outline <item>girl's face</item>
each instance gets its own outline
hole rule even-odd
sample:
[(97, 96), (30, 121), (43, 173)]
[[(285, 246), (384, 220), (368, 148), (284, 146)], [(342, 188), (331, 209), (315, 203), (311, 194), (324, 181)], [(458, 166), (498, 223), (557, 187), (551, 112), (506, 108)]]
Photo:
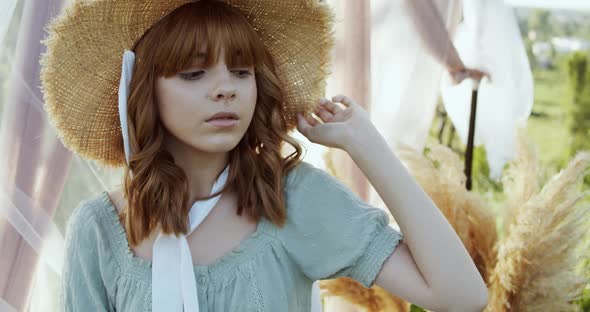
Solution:
[[(218, 58), (218, 62), (209, 68), (204, 68), (197, 66), (184, 70), (169, 78), (159, 77), (156, 83), (156, 94), (161, 121), (170, 134), (179, 141), (199, 151), (215, 153), (231, 151), (239, 142), (248, 128), (253, 116), (257, 99), (257, 88), (255, 78), (254, 67), (228, 68), (225, 63), (224, 52), (221, 48), (221, 54)], [(207, 120), (218, 112), (226, 112), (235, 113), (238, 119), (228, 126), (221, 126), (228, 121), (207, 122)]]

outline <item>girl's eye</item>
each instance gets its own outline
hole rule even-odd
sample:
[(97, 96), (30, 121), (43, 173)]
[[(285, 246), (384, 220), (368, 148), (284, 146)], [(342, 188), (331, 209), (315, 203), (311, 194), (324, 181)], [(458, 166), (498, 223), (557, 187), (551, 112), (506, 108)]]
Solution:
[[(180, 73), (179, 75), (182, 79), (189, 80), (196, 80), (200, 78), (205, 72), (203, 71), (196, 71), (198, 72), (194, 72)], [(232, 71), (241, 78), (244, 78), (252, 74), (250, 72), (249, 70), (234, 70), (236, 71)]]
[(204, 72), (205, 71), (197, 71), (197, 72), (179, 73), (180, 77), (187, 80), (195, 80), (201, 77)]
[(244, 78), (242, 77), (246, 77), (252, 74), (250, 72), (249, 70), (235, 70), (237, 71), (233, 71), (235, 72), (239, 75), (237, 76)]

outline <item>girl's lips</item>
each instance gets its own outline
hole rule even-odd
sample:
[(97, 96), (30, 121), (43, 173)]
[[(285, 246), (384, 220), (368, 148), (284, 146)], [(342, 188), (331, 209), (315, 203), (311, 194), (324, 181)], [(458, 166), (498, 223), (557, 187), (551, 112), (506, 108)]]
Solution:
[(234, 119), (214, 119), (207, 122), (208, 123), (215, 126), (224, 128), (231, 127), (237, 124), (238, 122), (238, 120)]

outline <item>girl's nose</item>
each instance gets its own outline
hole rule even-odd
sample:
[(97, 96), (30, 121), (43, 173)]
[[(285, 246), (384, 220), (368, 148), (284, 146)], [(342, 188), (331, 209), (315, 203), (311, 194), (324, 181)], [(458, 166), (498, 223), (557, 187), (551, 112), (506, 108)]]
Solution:
[(236, 97), (235, 90), (236, 89), (231, 88), (227, 88), (219, 87), (221, 88), (217, 88), (211, 93), (210, 98), (213, 100), (232, 100)]
[(231, 74), (232, 76), (231, 70), (224, 65), (220, 65), (217, 69), (217, 77), (218, 81), (212, 90), (209, 96), (211, 99), (216, 101), (223, 100), (233, 100), (236, 96), (236, 92), (235, 87), (233, 84)]

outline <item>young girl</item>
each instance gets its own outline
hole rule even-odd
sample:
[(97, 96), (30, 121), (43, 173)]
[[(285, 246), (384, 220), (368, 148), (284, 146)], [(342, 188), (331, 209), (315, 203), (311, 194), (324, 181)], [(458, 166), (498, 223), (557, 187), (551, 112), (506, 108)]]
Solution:
[[(60, 303), (65, 311), (309, 311), (311, 286), (315, 280), (349, 276), (369, 287), (375, 283), (409, 301), (436, 311), (480, 311), (486, 303), (485, 285), (463, 246), (440, 212), (405, 171), (371, 123), (363, 108), (344, 95), (318, 101), (323, 92), (332, 44), (332, 14), (326, 6), (313, 0), (256, 1), (244, 0), (161, 1), (99, 0), (76, 2), (49, 26), (48, 51), (43, 60), (42, 80), (47, 112), (65, 145), (82, 156), (109, 166), (125, 166), (123, 189), (104, 192), (79, 204), (69, 219), (66, 237), (66, 257)], [(313, 142), (347, 151), (373, 184), (396, 219), (406, 237), (389, 226), (387, 213), (368, 205), (331, 175), (301, 160), (301, 147), (287, 134), (295, 127)], [(288, 156), (281, 155), (285, 141), (296, 150)], [(319, 121), (309, 115), (315, 111)]]

